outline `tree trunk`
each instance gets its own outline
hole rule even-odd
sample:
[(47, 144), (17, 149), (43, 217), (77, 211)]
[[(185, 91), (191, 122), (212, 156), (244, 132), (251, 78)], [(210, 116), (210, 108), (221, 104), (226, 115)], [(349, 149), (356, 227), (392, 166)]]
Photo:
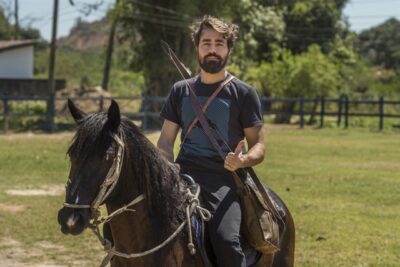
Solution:
[[(115, 32), (116, 30), (119, 18), (118, 13), (114, 13), (114, 15), (112, 19), (112, 24), (110, 30), (107, 48), (105, 63), (103, 72), (102, 87), (104, 90), (108, 91), (109, 78), (112, 60), (112, 58), (114, 47)], [(118, 5), (120, 0), (116, 0), (116, 5)]]
[[(167, 55), (163, 54), (161, 47), (160, 38), (155, 45), (160, 54), (157, 54), (158, 60), (154, 59), (153, 64), (148, 67), (148, 71), (145, 72), (147, 89), (142, 96), (149, 97), (153, 97), (168, 96), (173, 84), (178, 81), (183, 79), (172, 63), (168, 59)], [(188, 37), (180, 34), (176, 34), (172, 36), (164, 36), (166, 42), (167, 41), (179, 58), (186, 66), (190, 66), (196, 56), (193, 52), (193, 45)], [(159, 116), (154, 116), (160, 112), (164, 104), (162, 101), (143, 101), (141, 109), (142, 112), (157, 113), (152, 116), (143, 117), (142, 126), (147, 127), (144, 130), (160, 129), (162, 121)], [(192, 73), (196, 73), (193, 70), (192, 68)]]
[(313, 105), (310, 117), (308, 122), (307, 123), (308, 125), (312, 125), (316, 123), (316, 113), (319, 102), (320, 101), (316, 100), (313, 103)]
[(293, 115), (296, 104), (296, 101), (291, 101), (293, 102), (286, 102), (282, 104), (281, 112), (284, 114), (277, 114), (275, 118), (274, 123), (279, 124), (290, 124), (290, 122), (292, 115)]

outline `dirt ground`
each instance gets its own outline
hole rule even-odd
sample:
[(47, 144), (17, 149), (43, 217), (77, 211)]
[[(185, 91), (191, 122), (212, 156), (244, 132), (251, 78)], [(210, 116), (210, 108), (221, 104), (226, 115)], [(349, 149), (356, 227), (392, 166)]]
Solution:
[(24, 262), (31, 257), (37, 257), (41, 255), (48, 249), (63, 251), (63, 247), (58, 247), (54, 245), (47, 242), (42, 242), (33, 247), (29, 250), (23, 249), (21, 245), (18, 241), (12, 239), (6, 238), (0, 239), (0, 263), (1, 267), (69, 267), (62, 265), (55, 265), (49, 262), (44, 262), (39, 264), (35, 264)]
[[(65, 190), (65, 185), (61, 184), (56, 184), (58, 185), (50, 185), (44, 186), (40, 188), (33, 188), (25, 189), (27, 188), (21, 189), (10, 189), (5, 191), (5, 193), (9, 195), (20, 196), (46, 196), (44, 195), (53, 196), (58, 196), (64, 194)], [(2, 207), (0, 202), (0, 204), (0, 210)]]
[[(50, 242), (40, 242), (28, 249), (24, 248), (20, 242), (10, 238), (0, 239), (0, 267), (60, 267), (83, 266), (86, 265), (78, 262), (73, 262), (67, 266), (63, 265), (56, 265), (51, 262), (43, 262), (39, 264), (35, 264), (29, 263), (31, 258), (43, 258), (45, 251), (51, 250), (59, 253), (65, 251), (64, 247), (55, 245)], [(7, 190), (4, 192), (9, 195), (30, 196), (51, 195), (52, 196), (64, 194), (64, 185), (50, 185), (39, 188), (17, 189), (19, 188)], [(27, 208), (22, 205), (0, 203), (0, 211), (15, 213), (22, 212)]]

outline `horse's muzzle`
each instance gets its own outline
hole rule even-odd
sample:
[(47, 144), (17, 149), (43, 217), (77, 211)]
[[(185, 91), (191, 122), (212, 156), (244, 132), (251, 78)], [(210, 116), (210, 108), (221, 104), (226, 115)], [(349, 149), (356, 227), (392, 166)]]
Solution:
[(77, 209), (64, 207), (58, 211), (58, 223), (60, 224), (62, 233), (67, 234), (77, 235), (83, 232), (87, 227), (89, 223), (90, 217), (90, 210), (89, 208), (85, 209)]

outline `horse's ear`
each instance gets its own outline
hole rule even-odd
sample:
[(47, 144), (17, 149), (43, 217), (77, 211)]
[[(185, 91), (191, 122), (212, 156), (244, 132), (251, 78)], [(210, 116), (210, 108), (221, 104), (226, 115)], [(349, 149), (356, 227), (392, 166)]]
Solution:
[(108, 110), (108, 121), (107, 121), (111, 127), (112, 130), (115, 131), (117, 130), (120, 124), (120, 119), (121, 121), (120, 114), (120, 110), (118, 104), (113, 100), (111, 100), (111, 104)]
[(71, 114), (75, 121), (75, 122), (79, 124), (83, 117), (84, 118), (86, 115), (86, 113), (85, 113), (78, 108), (73, 102), (71, 99), (68, 99), (68, 107)]

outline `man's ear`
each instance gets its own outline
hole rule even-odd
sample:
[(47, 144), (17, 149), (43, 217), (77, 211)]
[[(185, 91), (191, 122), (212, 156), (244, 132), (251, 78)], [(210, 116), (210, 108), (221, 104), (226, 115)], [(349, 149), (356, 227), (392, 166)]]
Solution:
[(71, 114), (77, 124), (79, 124), (81, 121), (86, 115), (87, 114), (82, 111), (75, 105), (71, 99), (68, 99), (68, 107)]

